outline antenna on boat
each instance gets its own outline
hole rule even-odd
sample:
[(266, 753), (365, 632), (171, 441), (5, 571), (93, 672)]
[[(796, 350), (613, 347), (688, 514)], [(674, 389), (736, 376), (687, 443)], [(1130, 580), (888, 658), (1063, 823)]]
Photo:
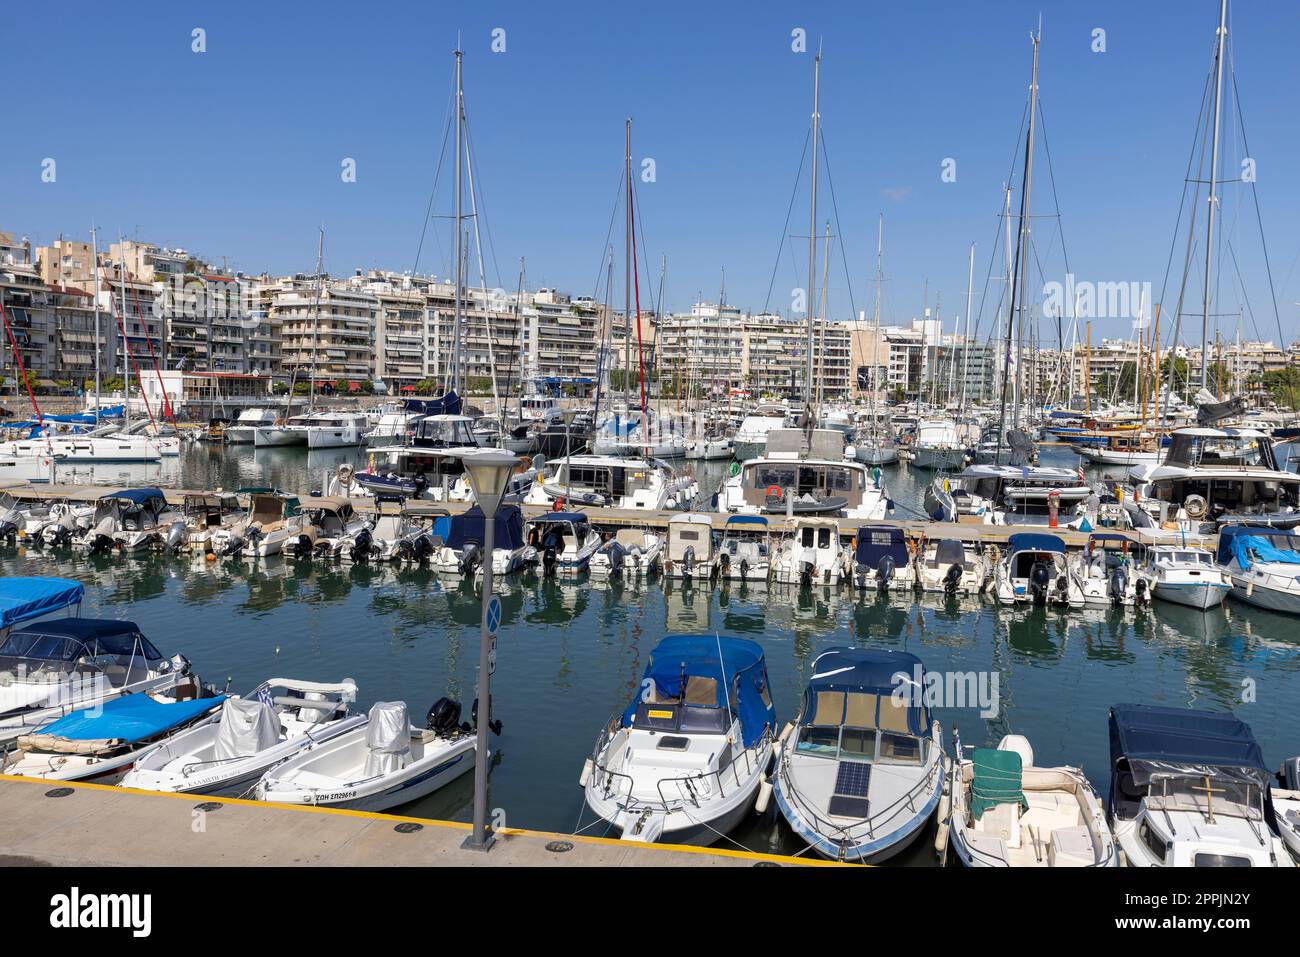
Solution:
[(734, 719), (733, 713), (731, 708), (730, 689), (726, 675), (725, 666), (720, 639), (720, 633), (715, 631), (715, 639), (718, 651), (720, 671), (722, 676), (723, 682), (724, 699), (727, 708), (729, 723)]

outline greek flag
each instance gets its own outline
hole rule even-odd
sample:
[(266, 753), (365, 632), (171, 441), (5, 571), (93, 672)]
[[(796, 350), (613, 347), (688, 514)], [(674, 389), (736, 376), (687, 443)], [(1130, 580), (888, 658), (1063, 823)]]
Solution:
[(258, 701), (269, 707), (274, 707), (274, 701), (269, 687), (264, 686), (258, 691), (257, 696)]

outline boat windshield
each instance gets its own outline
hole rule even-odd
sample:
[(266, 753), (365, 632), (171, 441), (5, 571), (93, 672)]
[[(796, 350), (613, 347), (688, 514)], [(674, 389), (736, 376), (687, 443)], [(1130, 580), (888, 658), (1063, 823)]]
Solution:
[(886, 764), (919, 765), (925, 761), (926, 739), (911, 734), (908, 727), (908, 707), (892, 697), (860, 692), (820, 691), (816, 695), (816, 710), (809, 723), (800, 725), (796, 747), (797, 753), (840, 760), (852, 760)]
[(643, 702), (638, 706), (633, 722), (633, 728), (649, 731), (706, 734), (725, 734), (731, 725), (732, 716), (726, 709), (682, 701), (678, 702)]
[(1220, 816), (1240, 818), (1258, 822), (1263, 821), (1263, 808), (1261, 791), (1257, 783), (1211, 775), (1180, 774), (1153, 775), (1147, 798), (1148, 806), (1158, 810), (1197, 812), (1207, 817)]

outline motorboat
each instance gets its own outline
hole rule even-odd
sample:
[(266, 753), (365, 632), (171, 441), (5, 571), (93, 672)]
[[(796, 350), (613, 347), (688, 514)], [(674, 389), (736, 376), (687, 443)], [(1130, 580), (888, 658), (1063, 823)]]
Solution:
[[(358, 539), (369, 538), (372, 521), (357, 511), (349, 499), (337, 497), (322, 497), (314, 500), (310, 507), (302, 510), (297, 534), (285, 540), (280, 550), (288, 556), (301, 559), (337, 559), (358, 549)], [(361, 547), (368, 557), (368, 544), (362, 541)]]
[(911, 464), (916, 467), (930, 469), (949, 469), (959, 467), (964, 459), (967, 447), (958, 434), (956, 424), (949, 420), (923, 420), (918, 422), (914, 439), (911, 445), (913, 456)]
[(1017, 533), (1009, 536), (1006, 553), (995, 565), (994, 592), (1001, 604), (1047, 604), (1077, 608), (1084, 606), (1084, 597), (1077, 580), (1069, 572), (1064, 541), (1057, 535), (1045, 533)]
[(183, 544), (192, 553), (203, 555), (212, 551), (212, 540), (214, 533), (236, 519), (244, 511), (236, 495), (222, 492), (185, 493), (181, 510), (182, 519), (185, 523), (185, 536)]
[(733, 515), (726, 518), (716, 556), (716, 574), (724, 582), (735, 580), (746, 583), (766, 583), (771, 573), (772, 548), (768, 519), (762, 516), (746, 515)]
[(940, 844), (947, 842), (967, 867), (1118, 867), (1119, 846), (1107, 822), (1102, 803), (1083, 772), (1076, 767), (1036, 767), (1029, 739), (1017, 734), (1006, 734), (995, 748), (963, 748), (956, 733), (949, 785), (950, 814), (941, 824)]
[(751, 810), (772, 758), (775, 729), (775, 716), (762, 647), (752, 640), (712, 634), (666, 636), (650, 654), (642, 680), (627, 708), (609, 718), (579, 776), (587, 806), (625, 842), (709, 845), (730, 833)]
[(685, 449), (685, 458), (689, 460), (700, 460), (707, 461), (730, 460), (734, 457), (734, 449), (732, 440), (722, 436), (695, 439), (688, 442)]
[(898, 855), (915, 841), (938, 809), (944, 789), (945, 759), (940, 727), (925, 699), (925, 670), (919, 658), (907, 652), (839, 647), (822, 652), (812, 663), (812, 675), (804, 691), (799, 716), (781, 734), (771, 786), (779, 810), (794, 832), (822, 857), (844, 862), (879, 863)]
[(720, 486), (717, 510), (731, 514), (784, 515), (791, 516), (814, 515), (836, 516), (863, 521), (881, 521), (891, 507), (880, 470), (844, 458), (843, 434), (834, 430), (813, 430), (809, 436), (797, 429), (775, 429), (768, 433), (766, 454), (746, 461)]
[(980, 546), (967, 544), (958, 539), (948, 538), (925, 539), (919, 547), (916, 562), (917, 581), (924, 592), (954, 595), (974, 595), (983, 593), (989, 582), (992, 570), (986, 551)]
[(226, 695), (210, 695), (192, 677), (165, 690), (121, 695), (74, 711), (17, 737), (16, 748), (0, 753), (0, 774), (29, 776), (50, 780), (116, 783), (151, 745), (206, 716), (226, 700)]
[(1295, 861), (1270, 825), (1267, 798), (1272, 776), (1263, 763), (1262, 752), (1249, 726), (1231, 714), (1189, 709), (1118, 703), (1110, 709), (1109, 724), (1111, 775), (1106, 814), (1129, 867), (1295, 867)]
[(944, 522), (972, 522), (986, 524), (1049, 524), (1053, 510), (1060, 516), (1069, 516), (1094, 493), (1081, 471), (1047, 466), (971, 465), (955, 476), (939, 476), (924, 491), (923, 507), (932, 520)]
[(53, 501), (43, 517), (29, 513), (25, 529), (25, 539), (33, 544), (48, 546), (61, 546), (69, 544), (74, 538), (78, 538), (90, 527), (97, 509), (95, 502), (79, 503), (71, 501)]
[(526, 524), (526, 543), (535, 549), (544, 576), (573, 577), (587, 570), (592, 557), (602, 544), (599, 534), (592, 528), (585, 513), (569, 512), (548, 512), (531, 519)]
[(600, 455), (574, 455), (544, 463), (538, 479), (522, 500), (528, 505), (553, 506), (558, 502), (584, 507), (630, 509), (655, 511), (688, 508), (699, 493), (698, 485), (691, 476), (677, 474), (673, 468), (660, 460), (643, 458)]
[[(435, 502), (472, 501), (474, 496), (464, 468), (464, 455), (479, 451), (471, 418), (462, 414), (426, 414), (415, 426), (415, 433), (409, 443), (370, 448), (368, 469), (355, 473), (355, 480), (372, 495), (430, 500)], [(522, 459), (520, 466), (512, 475), (502, 501), (519, 502), (532, 487), (537, 472)]]
[(1082, 593), (1085, 604), (1134, 606), (1146, 604), (1150, 598), (1147, 578), (1139, 572), (1135, 558), (1140, 558), (1141, 545), (1126, 535), (1113, 532), (1091, 533), (1083, 550), (1070, 556), (1067, 563), (1072, 577)]
[(1219, 568), (1229, 580), (1233, 597), (1248, 604), (1290, 614), (1300, 614), (1300, 531), (1251, 525), (1229, 525), (1220, 529), (1216, 559)]
[(184, 542), (185, 522), (183, 514), (169, 505), (162, 490), (154, 487), (114, 491), (99, 498), (89, 527), (72, 538), (72, 544), (93, 554), (107, 553), (115, 550), (130, 553), (153, 547), (167, 547), (174, 550)]
[(253, 444), (256, 429), (263, 427), (273, 427), (279, 418), (275, 409), (254, 407), (241, 411), (233, 423), (226, 425), (223, 430), (223, 441), (227, 444)]
[(57, 467), (66, 460), (64, 453), (47, 449), (21, 454), (0, 453), (0, 483), (45, 483), (52, 484), (57, 481)]
[(238, 490), (238, 494), (247, 495), (248, 505), (244, 514), (234, 521), (212, 532), (212, 552), (221, 557), (267, 557), (281, 554), (285, 545), (291, 541), (296, 542), (307, 526), (299, 498), (269, 487), (251, 487)]
[(760, 407), (755, 413), (743, 419), (737, 430), (733, 441), (735, 458), (740, 462), (744, 462), (762, 457), (766, 453), (768, 436), (772, 430), (784, 428), (788, 412), (784, 407)]
[(521, 570), (537, 560), (537, 550), (524, 543), (524, 519), (518, 506), (504, 505), (498, 508), (493, 520), (493, 543), (491, 557), (485, 556), (487, 521), (481, 508), (475, 505), (466, 512), (449, 517), (447, 532), (440, 545), (435, 539), (435, 547), (427, 562), (434, 571), (479, 576), (483, 574), (485, 562), (490, 560), (494, 576), (508, 575)]
[(275, 677), (257, 686), (245, 697), (229, 696), (211, 716), (155, 744), (141, 754), (121, 782), (123, 787), (154, 791), (234, 797), (247, 796), (271, 767), (305, 750), (311, 749), (365, 724), (366, 715), (350, 713), (349, 706), (356, 698), (356, 682), (323, 683)]
[(832, 518), (798, 517), (790, 521), (780, 530), (772, 565), (772, 581), (781, 584), (805, 586), (838, 584), (852, 573), (847, 553), (841, 543), (839, 521)]
[(882, 434), (868, 433), (857, 435), (853, 441), (854, 459), (858, 462), (867, 466), (882, 466), (899, 462), (899, 449), (896, 440), (891, 436)]
[(714, 560), (712, 533), (712, 519), (708, 514), (686, 513), (672, 516), (669, 520), (664, 560), (664, 573), (666, 577), (685, 580), (700, 579), (707, 580), (710, 576)]
[[(56, 466), (80, 464), (115, 463), (119, 464), (156, 463), (162, 461), (163, 451), (159, 441), (149, 436), (137, 434), (124, 435), (118, 432), (117, 426), (105, 425), (87, 432), (70, 432), (15, 440), (0, 444), (0, 456), (23, 461), (35, 460), (38, 464), (34, 466), (23, 465), (24, 468), (34, 468), (39, 472), (40, 458), (53, 456)], [(14, 464), (15, 474), (6, 477), (15, 478), (19, 464)]]
[(19, 536), (26, 537), (29, 523), (35, 525), (48, 517), (49, 507), (35, 502), (20, 500), (6, 491), (0, 491), (0, 538), (15, 541)]
[(425, 416), (424, 412), (411, 410), (400, 404), (400, 406), (386, 406), (373, 426), (363, 433), (363, 443), (370, 445), (399, 445), (404, 444), (414, 437), (417, 425)]
[(381, 497), (376, 500), (376, 518), (370, 533), (370, 560), (381, 562), (393, 561), (426, 563), (436, 548), (435, 542), (426, 528), (406, 514), (403, 500)]
[(917, 580), (916, 571), (905, 535), (901, 528), (888, 525), (864, 525), (859, 530), (854, 539), (852, 579), (855, 588), (884, 594), (894, 592), (910, 597), (914, 590)]
[(363, 434), (369, 430), (369, 424), (365, 415), (361, 413), (318, 412), (306, 418), (306, 444), (309, 449), (343, 448), (359, 446), (363, 442)]
[(661, 570), (664, 550), (664, 537), (648, 528), (625, 527), (603, 537), (602, 544), (592, 556), (589, 565), (589, 573), (593, 579), (605, 579), (626, 575), (637, 577), (653, 575)]
[(1269, 797), (1273, 808), (1274, 820), (1279, 835), (1294, 859), (1300, 862), (1300, 758), (1292, 757), (1284, 762), (1275, 782), (1270, 786)]
[(254, 446), (258, 448), (268, 447), (303, 446), (307, 445), (307, 430), (313, 413), (303, 413), (269, 425), (254, 426), (253, 433)]
[(459, 724), (460, 704), (443, 698), (431, 708), (425, 729), (410, 725), (405, 702), (377, 702), (360, 725), (288, 758), (267, 771), (255, 788), (256, 799), (279, 803), (380, 812), (424, 798), (475, 767), (476, 737), (469, 724)]
[(1148, 583), (1148, 588), (1156, 598), (1204, 610), (1220, 607), (1233, 584), (1226, 573), (1216, 566), (1213, 553), (1206, 548), (1184, 545), (1149, 545), (1141, 571)]

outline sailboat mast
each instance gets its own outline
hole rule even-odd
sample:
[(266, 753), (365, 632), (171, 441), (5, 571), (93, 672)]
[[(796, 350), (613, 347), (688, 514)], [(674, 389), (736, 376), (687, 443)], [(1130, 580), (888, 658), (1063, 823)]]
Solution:
[(818, 333), (819, 342), (818, 351), (821, 375), (817, 379), (817, 402), (819, 407), (823, 400), (823, 392), (825, 381), (825, 363), (824, 358), (826, 325), (828, 311), (827, 307), (829, 252), (830, 224), (828, 219), (825, 228), (822, 284), (820, 300), (820, 325)]
[(455, 146), (456, 154), (454, 178), (454, 254), (456, 258), (455, 271), (453, 340), (451, 380), (451, 389), (460, 392), (460, 386), (462, 302), (461, 298), (464, 275), (464, 267), (462, 257), (462, 199), (463, 123), (462, 52), (459, 47), (454, 51), (455, 61)]
[(314, 409), (315, 380), (317, 369), (319, 310), (322, 282), (323, 225), (319, 230), (315, 273), (316, 277), (313, 306), (312, 345), (312, 354), (310, 374), (309, 399), (309, 409)]
[(875, 298), (873, 322), (873, 347), (871, 363), (872, 376), (871, 409), (872, 432), (874, 438), (876, 426), (876, 396), (880, 386), (879, 377), (880, 324), (883, 242), (883, 211), (878, 216), (878, 239), (876, 255), (876, 271)]
[[(632, 246), (633, 236), (631, 195), (632, 197), (631, 121), (629, 117), (625, 123), (625, 175), (626, 179), (625, 240), (625, 283), (624, 336), (624, 366), (623, 375), (625, 408), (630, 412), (631, 324)], [(642, 430), (645, 431), (649, 426), (642, 422)]]
[(813, 420), (813, 353), (814, 345), (813, 306), (811, 299), (815, 287), (816, 263), (817, 181), (819, 129), (820, 50), (814, 61), (814, 91), (811, 134), (811, 182), (808, 261), (808, 277), (805, 301), (805, 313), (807, 325), (805, 392), (806, 415), (804, 428), (811, 429)]
[[(1029, 241), (1031, 228), (1030, 219), (1033, 163), (1038, 90), (1038, 61), (1041, 32), (1032, 36), (1033, 58), (1023, 190), (1021, 200), (1020, 231), (1020, 248), (1017, 254), (1019, 288), (1018, 299), (1018, 338), (1022, 343), (1025, 330), (1025, 303), (1027, 292)], [(1020, 403), (1019, 398), (1013, 411), (1013, 425), (1019, 426)], [(1018, 361), (1017, 366), (1017, 379), (1019, 379), (1020, 365)]]
[[(119, 258), (119, 285), (121, 297), (121, 317), (123, 353), (123, 363), (124, 431), (129, 433), (130, 429), (130, 352), (126, 329), (127, 311), (127, 305), (125, 283), (125, 271), (124, 252)], [(119, 235), (119, 242), (122, 242)]]
[(967, 389), (969, 365), (970, 335), (970, 315), (972, 306), (973, 286), (973, 271), (976, 245), (972, 242), (969, 253), (967, 302), (965, 322), (965, 331), (963, 337), (963, 362), (960, 406), (964, 413), (967, 400)]
[(1220, 0), (1220, 18), (1217, 34), (1213, 134), (1209, 188), (1204, 278), (1201, 356), (1201, 386), (1208, 387), (1208, 360), (1207, 345), (1212, 292), (1212, 276), (1215, 216), (1218, 203), (1217, 180), (1220, 150), (1221, 100), (1223, 73), (1223, 56), (1227, 32), (1226, 23), (1227, 0)]
[(94, 285), (94, 340), (95, 362), (95, 410), (96, 424), (99, 425), (99, 412), (101, 405), (101, 329), (99, 303), (100, 279), (97, 244), (97, 229), (92, 224), (92, 250)]

